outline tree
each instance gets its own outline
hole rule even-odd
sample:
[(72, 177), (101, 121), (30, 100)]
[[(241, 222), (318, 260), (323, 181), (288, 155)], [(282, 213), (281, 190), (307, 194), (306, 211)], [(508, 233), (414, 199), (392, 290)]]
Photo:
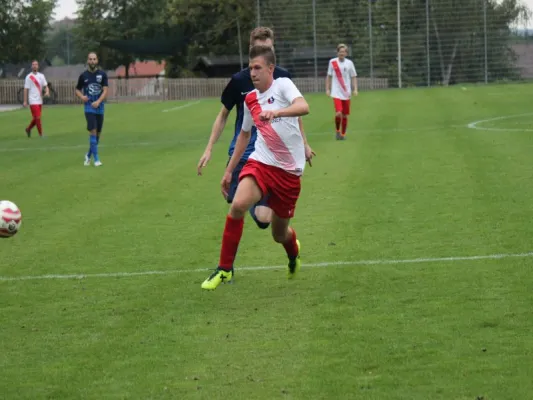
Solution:
[(138, 40), (152, 37), (158, 29), (167, 0), (78, 0), (79, 9), (78, 25), (74, 28), (77, 45), (89, 51), (96, 51), (99, 55), (99, 61), (104, 68), (113, 69), (119, 66), (125, 66), (127, 75), (129, 70), (129, 65), (138, 58), (142, 60), (144, 56), (133, 52), (122, 52), (108, 48), (102, 45), (103, 40)]
[(26, 62), (32, 59), (41, 59), (45, 54), (45, 36), (46, 32), (49, 28), (49, 24), (57, 0), (0, 0), (0, 62), (18, 63), (22, 62)]

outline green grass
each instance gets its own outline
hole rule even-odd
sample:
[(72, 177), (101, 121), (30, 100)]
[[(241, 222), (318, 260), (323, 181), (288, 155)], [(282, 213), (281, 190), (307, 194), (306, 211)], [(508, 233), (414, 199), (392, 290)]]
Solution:
[[(303, 121), (316, 155), (312, 168), (307, 166), (293, 224), (301, 241), (304, 266), (298, 280), (286, 281), (284, 250), (247, 218), (236, 266), (236, 283), (206, 294), (199, 286), (217, 262), (227, 206), (219, 190), (233, 123), (227, 129), (202, 177), (195, 172), (220, 103), (215, 99), (164, 113), (182, 103), (109, 104), (100, 151), (104, 165), (100, 169), (81, 165), (88, 143), (82, 107), (46, 107), (43, 121), (48, 139), (26, 138), (23, 130), (29, 119), (28, 110), (0, 113), (0, 198), (14, 201), (23, 210), (23, 227), (16, 237), (0, 242), (0, 397), (8, 399), (473, 399), (528, 399), (533, 391), (532, 256), (397, 262), (425, 258), (466, 257), (531, 252), (533, 234), (531, 200), (533, 196), (533, 113), (530, 106), (531, 85), (501, 85), (363, 92), (354, 101), (347, 142), (334, 141), (331, 100), (321, 95), (307, 95), (312, 111)], [(87, 274), (85, 278), (18, 279), (27, 276)], [(468, 123), (492, 119), (476, 126), (494, 130), (470, 129)], [(281, 266), (269, 269), (245, 269), (256, 266)], [(155, 275), (127, 275), (157, 270)]]

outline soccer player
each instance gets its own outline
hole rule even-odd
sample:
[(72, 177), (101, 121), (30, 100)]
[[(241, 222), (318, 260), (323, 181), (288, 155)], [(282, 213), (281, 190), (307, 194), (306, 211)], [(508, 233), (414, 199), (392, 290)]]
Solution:
[(326, 80), (326, 94), (334, 99), (335, 114), (336, 140), (345, 140), (348, 121), (348, 117), (350, 113), (350, 101), (352, 90), (354, 96), (358, 96), (357, 74), (353, 62), (347, 58), (348, 50), (346, 44), (339, 44), (337, 47), (337, 53), (338, 57), (331, 59), (329, 62)]
[(33, 60), (32, 63), (32, 71), (25, 77), (24, 92), (24, 97), (23, 106), (26, 107), (29, 105), (32, 116), (32, 119), (28, 127), (24, 128), (28, 138), (31, 138), (31, 131), (35, 125), (36, 126), (40, 137), (43, 138), (41, 115), (42, 115), (43, 95), (43, 88), (45, 92), (43, 96), (48, 97), (49, 95), (49, 90), (47, 81), (44, 75), (39, 72), (39, 64), (37, 60)]
[(254, 150), (240, 173), (238, 186), (226, 220), (219, 263), (217, 268), (201, 285), (202, 289), (213, 290), (222, 282), (230, 281), (233, 277), (233, 265), (244, 228), (244, 220), (247, 210), (268, 194), (268, 205), (273, 211), (271, 227), (274, 240), (283, 245), (288, 256), (288, 277), (292, 279), (300, 268), (300, 245), (294, 229), (290, 227), (290, 221), (294, 216), (296, 204), (301, 190), (300, 180), (306, 163), (305, 145), (298, 118), (309, 113), (309, 107), (299, 90), (289, 78), (274, 79), (275, 63), (275, 55), (272, 47), (263, 45), (251, 47), (249, 55), (250, 73), (255, 89), (246, 94), (242, 126), (236, 142), (233, 154), (228, 164), (221, 183), (223, 196), (226, 196), (231, 188), (232, 177), (248, 147), (251, 137), (253, 124), (257, 129), (257, 136)]
[[(229, 147), (228, 154), (231, 159), (234, 152), (236, 142), (240, 133), (243, 120), (243, 105), (246, 94), (254, 90), (249, 68), (244, 69), (233, 75), (223, 92), (221, 97), (222, 107), (213, 125), (212, 132), (205, 150), (198, 164), (198, 175), (202, 175), (202, 170), (210, 160), (213, 146), (217, 142), (225, 127), (230, 112), (236, 105), (237, 111), (234, 130), (234, 135)], [(253, 150), (257, 134), (254, 126), (251, 132), (251, 138), (247, 147), (234, 171), (226, 200), (231, 205), (237, 188), (239, 174)], [(272, 217), (272, 210), (266, 207), (267, 199), (266, 197), (259, 200), (257, 204), (253, 204), (249, 211), (253, 219), (259, 228), (264, 229), (268, 228)], [(269, 27), (257, 27), (250, 33), (250, 48), (255, 45), (264, 45), (274, 47), (274, 33)], [(299, 122), (305, 145), (306, 158), (311, 166), (311, 159), (315, 154), (308, 144), (304, 133), (301, 118)], [(273, 73), (274, 79), (282, 77), (291, 78), (290, 72), (276, 65)]]
[(96, 53), (92, 52), (88, 54), (88, 69), (82, 73), (79, 77), (76, 88), (76, 95), (84, 102), (84, 109), (87, 125), (87, 129), (90, 133), (89, 140), (90, 145), (89, 150), (85, 157), (84, 165), (89, 166), (91, 162), (91, 156), (94, 157), (94, 166), (98, 167), (102, 165), (98, 152), (98, 146), (103, 126), (104, 118), (104, 105), (108, 90), (108, 78), (106, 73), (102, 70), (98, 68), (98, 58)]

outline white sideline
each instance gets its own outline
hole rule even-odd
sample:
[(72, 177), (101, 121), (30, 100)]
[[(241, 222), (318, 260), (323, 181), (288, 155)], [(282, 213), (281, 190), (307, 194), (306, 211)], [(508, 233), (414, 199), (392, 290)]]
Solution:
[[(347, 261), (327, 262), (306, 264), (302, 264), (302, 268), (315, 268), (334, 267), (364, 265), (384, 265), (445, 262), (472, 261), (494, 259), (517, 258), (526, 258), (533, 257), (533, 252), (527, 252), (525, 253), (516, 253), (469, 256), (457, 256), (430, 258), (400, 259), (362, 260)], [(155, 270), (151, 271), (127, 272), (96, 273), (90, 274), (53, 274), (26, 276), (0, 276), (0, 281), (13, 281), (63, 279), (107, 278), (116, 277), (129, 277), (155, 275), (166, 275), (188, 273), (208, 272), (214, 269), (212, 268), (204, 268), (177, 270), (159, 271)], [(236, 271), (246, 271), (269, 270), (285, 269), (286, 265), (278, 266), (250, 266), (236, 267)]]
[(174, 111), (186, 108), (194, 105), (200, 103), (200, 100), (197, 101), (188, 103), (178, 106), (169, 109), (165, 109), (161, 111), (163, 112), (167, 112)]

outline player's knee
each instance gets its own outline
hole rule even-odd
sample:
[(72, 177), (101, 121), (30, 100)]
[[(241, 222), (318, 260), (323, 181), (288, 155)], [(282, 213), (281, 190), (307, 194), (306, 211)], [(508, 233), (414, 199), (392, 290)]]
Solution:
[(344, 120), (345, 119), (347, 118), (347, 114), (342, 113), (341, 116)]
[(343, 114), (340, 112), (336, 112), (335, 116), (338, 118), (342, 118)]
[(233, 199), (232, 204), (231, 202), (230, 215), (234, 218), (243, 218), (245, 215), (247, 211), (249, 206), (248, 203), (240, 199)]

